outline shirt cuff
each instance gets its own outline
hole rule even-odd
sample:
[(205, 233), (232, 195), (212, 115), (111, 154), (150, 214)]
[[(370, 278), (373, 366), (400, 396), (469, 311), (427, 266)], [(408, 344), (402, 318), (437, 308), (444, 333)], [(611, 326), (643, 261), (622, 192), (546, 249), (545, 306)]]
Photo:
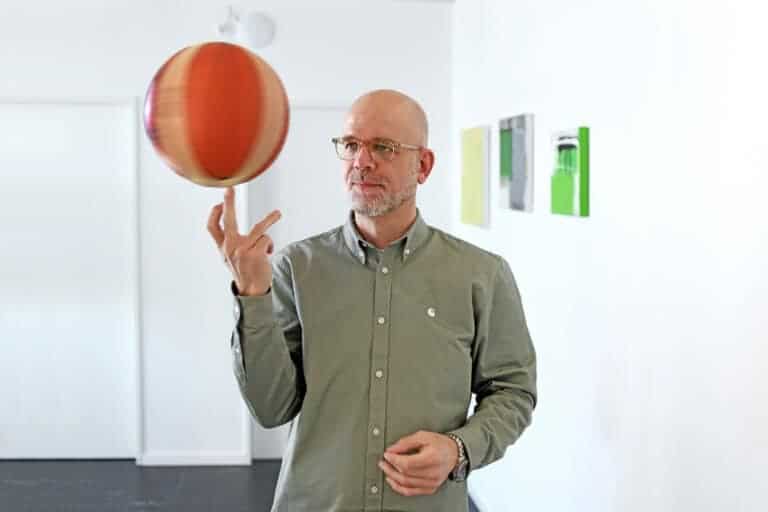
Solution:
[(271, 288), (264, 295), (254, 296), (243, 296), (239, 294), (236, 284), (232, 280), (230, 288), (235, 301), (233, 314), (237, 325), (242, 327), (257, 328), (273, 321), (273, 306)]

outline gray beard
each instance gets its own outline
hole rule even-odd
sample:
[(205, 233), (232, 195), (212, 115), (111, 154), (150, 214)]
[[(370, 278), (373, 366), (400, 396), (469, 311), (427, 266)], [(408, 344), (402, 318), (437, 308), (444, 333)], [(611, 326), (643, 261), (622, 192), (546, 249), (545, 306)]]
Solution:
[(415, 181), (412, 185), (394, 195), (375, 200), (366, 204), (353, 201), (352, 210), (358, 214), (369, 217), (378, 217), (389, 213), (397, 209), (406, 201), (416, 196), (417, 185)]

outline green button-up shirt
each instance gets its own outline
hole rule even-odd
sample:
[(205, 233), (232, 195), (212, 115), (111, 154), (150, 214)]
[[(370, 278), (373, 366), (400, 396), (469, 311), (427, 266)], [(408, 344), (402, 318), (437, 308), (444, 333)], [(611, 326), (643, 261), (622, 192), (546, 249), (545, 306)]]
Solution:
[[(292, 422), (271, 512), (359, 512), (364, 511), (465, 512), (469, 509), (466, 482), (446, 481), (433, 495), (406, 497), (393, 491), (378, 465), (386, 448), (403, 437), (421, 430), (458, 435), (465, 444), (471, 471), (498, 460), (529, 424), (536, 401), (536, 358), (513, 275), (505, 260), (426, 224), (419, 215), (404, 237), (380, 251), (361, 237), (351, 215), (345, 225), (286, 247), (273, 257), (273, 284), (267, 296), (236, 296), (236, 325), (231, 340), (235, 374), (244, 400), (255, 419), (266, 428)], [(467, 418), (472, 393), (477, 394), (474, 414)]]

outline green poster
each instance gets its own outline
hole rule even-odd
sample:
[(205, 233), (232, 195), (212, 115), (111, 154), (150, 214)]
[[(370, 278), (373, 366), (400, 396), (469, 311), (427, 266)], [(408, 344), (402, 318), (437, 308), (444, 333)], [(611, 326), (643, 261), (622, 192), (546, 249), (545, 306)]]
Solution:
[(555, 162), (551, 182), (551, 213), (584, 217), (589, 217), (589, 127), (579, 127), (578, 129), (556, 133), (554, 137)]

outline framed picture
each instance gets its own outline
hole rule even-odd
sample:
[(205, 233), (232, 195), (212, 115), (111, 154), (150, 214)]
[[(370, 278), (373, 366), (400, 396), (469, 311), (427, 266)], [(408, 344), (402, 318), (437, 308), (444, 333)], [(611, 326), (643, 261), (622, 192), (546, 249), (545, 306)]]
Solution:
[(486, 126), (464, 129), (461, 134), (462, 155), (461, 206), (461, 221), (465, 223), (480, 226), (487, 226), (489, 218), (489, 128)]
[(553, 137), (553, 143), (555, 155), (555, 163), (551, 179), (551, 210), (553, 214), (558, 214), (584, 217), (588, 217), (590, 212), (589, 175), (589, 127), (580, 127), (579, 128), (555, 133)]
[(500, 198), (500, 206), (503, 208), (531, 212), (533, 207), (533, 155), (534, 151), (533, 114), (523, 114), (500, 120), (499, 127), (500, 164), (499, 170), (500, 174), (499, 188)]

